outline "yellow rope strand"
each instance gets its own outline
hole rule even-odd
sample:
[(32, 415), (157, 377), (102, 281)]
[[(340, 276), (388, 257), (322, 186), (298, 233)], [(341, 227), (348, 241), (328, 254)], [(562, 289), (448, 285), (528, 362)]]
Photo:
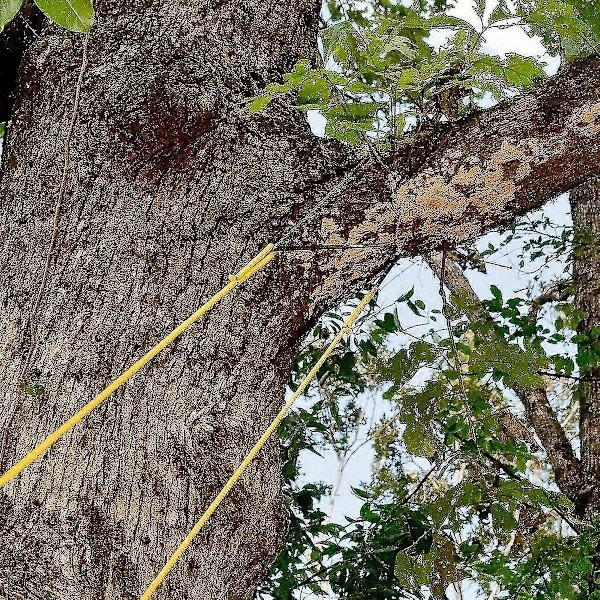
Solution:
[(264, 266), (274, 257), (273, 245), (269, 244), (253, 259), (235, 275), (229, 275), (230, 282), (202, 306), (191, 316), (182, 323), (93, 399), (83, 408), (73, 416), (3, 475), (0, 479), (0, 487), (4, 486), (69, 431), (104, 400), (141, 369), (147, 363), (163, 349), (175, 339), (201, 316), (208, 312), (214, 305), (238, 285)]
[(372, 289), (363, 299), (350, 316), (346, 320), (343, 327), (326, 349), (318, 361), (304, 379), (291, 397), (286, 403), (256, 443), (187, 536), (173, 554), (169, 560), (144, 593), (140, 600), (148, 600), (160, 585), (197, 534), (213, 513), (234, 485), (280, 423), (294, 402), (302, 393), (310, 381), (316, 374), (327, 358), (344, 335), (350, 332), (350, 327), (363, 309), (373, 296), (377, 289)]

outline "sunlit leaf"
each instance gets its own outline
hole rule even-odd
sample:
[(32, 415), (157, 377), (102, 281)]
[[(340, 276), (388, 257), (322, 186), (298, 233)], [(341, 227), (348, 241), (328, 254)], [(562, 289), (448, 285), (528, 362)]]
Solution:
[(72, 31), (85, 33), (89, 31), (93, 23), (94, 13), (92, 5), (90, 0), (35, 0), (36, 5), (53, 21), (67, 29)]
[(272, 96), (266, 94), (256, 98), (251, 102), (249, 104), (249, 110), (251, 114), (257, 113), (264, 108), (273, 100)]
[(7, 24), (12, 20), (22, 6), (23, 0), (0, 0), (0, 31), (2, 31)]

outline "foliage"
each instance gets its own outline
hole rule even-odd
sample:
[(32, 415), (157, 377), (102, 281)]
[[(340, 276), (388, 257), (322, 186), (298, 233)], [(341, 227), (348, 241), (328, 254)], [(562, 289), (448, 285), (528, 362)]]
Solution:
[[(499, 288), (491, 284), (489, 297), (476, 307), (465, 297), (453, 297), (440, 308), (430, 308), (409, 289), (390, 310), (380, 311), (373, 304), (362, 333), (335, 353), (323, 367), (309, 397), (310, 406), (296, 410), (283, 430), (284, 472), (292, 522), (287, 544), (257, 596), (277, 600), (298, 598), (445, 599), (450, 588), (468, 583), (484, 597), (509, 597), (516, 600), (554, 598), (581, 600), (600, 597), (588, 587), (599, 536), (597, 525), (579, 521), (572, 506), (553, 481), (551, 467), (517, 401), (515, 391), (544, 390), (568, 436), (578, 436), (575, 418), (577, 378), (600, 363), (599, 332), (580, 332), (583, 316), (573, 304), (573, 282), (564, 282), (560, 301), (550, 301), (551, 311), (536, 303), (532, 286), (541, 284), (548, 264), (562, 264), (567, 274), (573, 254), (596, 241), (568, 227), (557, 228), (549, 219), (526, 219), (510, 228), (497, 247), (491, 244), (484, 251), (464, 247), (463, 254), (484, 264), (519, 243), (518, 267), (530, 276), (531, 287), (516, 297), (505, 298)], [(539, 36), (548, 52), (570, 61), (597, 50), (600, 39), (600, 14), (594, 5), (580, 0), (473, 0), (475, 19), (470, 23), (452, 14), (453, 2), (396, 2), (384, 0), (357, 3), (329, 1), (322, 34), (322, 64), (301, 60), (279, 83), (272, 83), (248, 104), (252, 113), (265, 108), (272, 100), (291, 95), (300, 109), (319, 111), (327, 120), (325, 134), (353, 145), (370, 138), (389, 148), (447, 120), (455, 120), (476, 109), (484, 98), (500, 101), (541, 82), (546, 76), (541, 59), (512, 54), (500, 57), (486, 53), (485, 38), (490, 31), (519, 26), (530, 36)], [(317, 484), (298, 486), (300, 453), (333, 451), (343, 466), (354, 450), (359, 430), (367, 428), (375, 451), (372, 481), (353, 491), (363, 503), (359, 515), (333, 523), (321, 508), (334, 493)], [(323, 341), (339, 329), (339, 317), (332, 313), (314, 330), (310, 343), (298, 356), (290, 386), (317, 361)], [(386, 404), (385, 415), (369, 425), (361, 399), (370, 394)], [(402, 314), (419, 319), (421, 334), (413, 335), (403, 324)]]
[[(411, 6), (390, 0), (370, 0), (366, 2), (340, 2), (329, 0), (327, 7), (330, 16), (320, 34), (322, 45), (322, 64), (312, 64), (308, 59), (300, 60), (282, 82), (268, 84), (261, 95), (250, 100), (250, 112), (260, 111), (275, 98), (293, 93), (299, 108), (317, 110), (327, 119), (326, 135), (356, 145), (368, 135), (388, 144), (404, 134), (418, 132), (422, 127), (434, 126), (442, 120), (454, 120), (474, 110), (486, 96), (499, 101), (536, 84), (546, 77), (541, 59), (512, 54), (501, 57), (487, 53), (485, 43), (488, 32), (520, 26), (531, 36), (540, 36), (549, 52), (571, 59), (593, 52), (600, 41), (600, 14), (591, 4), (580, 0), (525, 0), (492, 2), (474, 1), (474, 23), (452, 15), (453, 2), (413, 2)], [(446, 41), (438, 47), (433, 41), (441, 36)]]
[[(497, 596), (520, 600), (551, 598), (582, 600), (599, 596), (587, 587), (599, 533), (575, 517), (574, 508), (552, 482), (552, 469), (514, 399), (511, 387), (551, 389), (560, 380), (562, 393), (549, 396), (568, 432), (576, 423), (567, 424), (577, 375), (600, 361), (594, 336), (589, 340), (578, 331), (583, 315), (575, 309), (567, 287), (566, 299), (552, 303), (552, 311), (532, 317), (533, 292), (507, 299), (494, 284), (479, 314), (465, 298), (453, 296), (443, 309), (430, 308), (410, 289), (384, 312), (373, 304), (362, 324), (362, 331), (331, 357), (309, 396), (309, 406), (296, 410), (282, 431), (287, 496), (292, 516), (288, 543), (256, 597), (285, 600), (301, 597), (388, 600), (445, 599), (451, 585), (469, 582), (487, 598), (497, 585)], [(321, 483), (296, 488), (301, 451), (321, 452), (329, 448), (341, 456), (355, 437), (352, 432), (366, 423), (360, 414), (352, 413), (365, 393), (376, 393), (389, 410), (368, 429), (375, 452), (373, 479), (353, 492), (363, 502), (360, 514), (341, 523), (331, 522), (321, 507), (326, 503), (328, 492)], [(568, 261), (579, 244), (594, 242), (568, 227), (552, 228), (547, 218), (527, 218), (507, 231), (497, 248), (489, 247), (480, 257), (490, 262), (511, 243), (521, 242), (517, 263), (532, 267), (553, 260)], [(337, 331), (340, 316), (332, 312), (313, 330), (312, 341), (299, 355), (290, 385), (317, 360), (325, 339)], [(422, 334), (411, 337), (404, 323), (408, 313), (421, 323)], [(397, 338), (413, 340), (398, 347)]]
[(40, 381), (34, 381), (29, 384), (19, 383), (18, 388), (23, 392), (29, 395), (36, 397), (40, 397), (44, 395), (45, 391), (45, 386)]
[(0, 32), (8, 22), (10, 22), (19, 10), (22, 4), (23, 0), (0, 0)]
[[(39, 9), (54, 22), (63, 27), (71, 31), (85, 33), (90, 30), (93, 20), (94, 13), (91, 0), (34, 0)], [(0, 0), (0, 32), (13, 19), (20, 9), (24, 0)]]

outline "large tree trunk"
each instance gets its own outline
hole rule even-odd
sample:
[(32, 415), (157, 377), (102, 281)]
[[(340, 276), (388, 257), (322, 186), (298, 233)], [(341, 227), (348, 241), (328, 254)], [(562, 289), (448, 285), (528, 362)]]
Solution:
[[(593, 179), (570, 192), (570, 199), (575, 230), (575, 245), (573, 253), (575, 294), (576, 306), (584, 315), (578, 332), (582, 339), (579, 344), (579, 352), (582, 357), (587, 357), (581, 366), (582, 381), (578, 384), (576, 395), (580, 408), (581, 471), (580, 477), (582, 488), (577, 508), (580, 515), (595, 523), (600, 516), (600, 366), (599, 362), (600, 352), (600, 255), (599, 249), (600, 233), (600, 179)], [(600, 590), (600, 540), (593, 561), (593, 572), (589, 578), (590, 592)]]
[[(228, 275), (313, 209), (317, 200), (357, 160), (337, 144), (314, 139), (303, 118), (281, 102), (251, 118), (242, 101), (288, 70), (297, 58), (315, 57), (319, 5), (314, 0), (203, 2), (135, 0), (126, 4), (101, 0), (84, 61), (84, 39), (49, 26), (25, 54), (2, 164), (0, 240), (0, 376), (1, 468), (8, 468), (225, 283)], [(557, 83), (520, 101), (518, 114), (510, 104), (415, 145), (409, 168), (401, 155), (389, 159), (392, 176), (377, 162), (367, 162), (334, 193), (330, 212), (299, 229), (299, 244), (329, 243), (324, 251), (288, 252), (234, 293), (0, 493), (0, 582), (8, 598), (136, 599), (183, 538), (278, 409), (296, 343), (321, 312), (372, 281), (392, 263), (399, 252), (415, 254), (446, 241), (469, 239), (526, 211), (598, 171), (598, 58), (576, 65)], [(277, 444), (271, 441), (161, 587), (156, 598), (248, 599), (278, 550), (284, 531)], [(450, 192), (451, 208), (439, 211), (439, 196)], [(552, 176), (553, 166), (570, 160), (573, 167)], [(560, 102), (547, 105), (559, 88)], [(71, 158), (65, 170), (65, 146)]]
[[(48, 275), (33, 322), (28, 322), (40, 290), (61, 180), (64, 151), (82, 57), (83, 39), (50, 27), (25, 56), (15, 111), (4, 156), (0, 283), (1, 329), (2, 469), (9, 467), (209, 297), (288, 222), (309, 180), (327, 177), (324, 160), (303, 120), (271, 113), (267, 131), (245, 113), (240, 99), (258, 90), (259, 83), (289, 69), (294, 60), (314, 52), (316, 13), (312, 0), (286, 5), (261, 2), (193, 4), (133, 2), (122, 15), (106, 2), (98, 7), (98, 23), (91, 35), (76, 124), (69, 142), (71, 159)], [(0, 572), (3, 591), (10, 598), (138, 598), (278, 410), (296, 342), (308, 323), (305, 264), (287, 267), (287, 278), (275, 277), (277, 264), (247, 282), (11, 484), (2, 490)], [(157, 598), (248, 599), (278, 550), (284, 532), (277, 443), (271, 441), (168, 578)], [(37, 381), (45, 392), (40, 398), (21, 389)]]

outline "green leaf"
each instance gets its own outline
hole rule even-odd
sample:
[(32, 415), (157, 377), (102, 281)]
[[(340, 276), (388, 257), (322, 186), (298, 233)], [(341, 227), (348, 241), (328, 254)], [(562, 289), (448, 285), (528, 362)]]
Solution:
[(591, 26), (597, 39), (600, 40), (600, 11), (598, 8), (597, 3), (589, 0), (564, 0), (569, 4), (575, 7), (579, 13), (580, 17)]
[(399, 328), (399, 324), (394, 314), (390, 313), (386, 313), (383, 320), (376, 320), (375, 323), (378, 326), (384, 331), (388, 333), (395, 333)]
[(509, 85), (525, 88), (537, 83), (544, 77), (544, 71), (542, 66), (537, 60), (513, 54), (509, 58), (507, 66), (505, 70), (505, 76)]
[(312, 104), (316, 104), (324, 108), (326, 107), (326, 103), (330, 96), (332, 87), (330, 83), (323, 77), (306, 77), (299, 91), (298, 98), (298, 104), (303, 105)]
[(465, 575), (461, 570), (457, 564), (454, 549), (454, 545), (448, 539), (441, 535), (434, 535), (434, 546), (435, 550), (433, 554), (434, 564), (434, 577), (432, 582), (432, 586), (435, 596), (441, 598), (445, 596), (444, 592), (450, 583), (461, 581)]
[(490, 290), (495, 299), (502, 303), (502, 294), (498, 287), (494, 285), (490, 285)]
[(490, 508), (490, 512), (493, 518), (494, 528), (498, 531), (513, 531), (518, 528), (518, 524), (512, 512), (508, 510), (500, 503), (494, 503)]
[(409, 300), (407, 303), (408, 308), (416, 315), (418, 316), (422, 316), (421, 315), (418, 308), (416, 304)]
[(92, 5), (90, 0), (35, 0), (36, 5), (52, 20), (70, 31), (86, 33), (90, 30), (93, 20), (94, 14)]
[(323, 45), (324, 57), (326, 62), (333, 56), (335, 60), (347, 66), (353, 60), (357, 45), (355, 37), (355, 32), (349, 22), (345, 21), (331, 26), (321, 30), (320, 35)]
[(250, 103), (248, 107), (251, 114), (257, 113), (269, 104), (273, 100), (272, 96), (266, 94), (256, 98)]
[(407, 301), (408, 300), (413, 296), (415, 291), (413, 286), (412, 288), (400, 297), (399, 297), (397, 301), (398, 303)]
[(367, 504), (363, 504), (360, 510), (360, 516), (367, 521), (374, 523), (378, 522), (382, 517), (377, 513), (372, 510), (370, 503), (365, 503)]
[(503, 21), (509, 19), (513, 16), (508, 9), (506, 5), (505, 0), (501, 0), (493, 11), (490, 17), (490, 24), (496, 23), (494, 22), (499, 21)]
[[(594, 26), (594, 21), (583, 20), (573, 2), (568, 3), (561, 0), (538, 0), (534, 3), (523, 3), (518, 12), (531, 26), (534, 33), (541, 36), (546, 47), (553, 51), (563, 50), (569, 59), (593, 52), (593, 41), (597, 42)], [(597, 3), (587, 3), (592, 5)]]
[(296, 63), (293, 69), (290, 73), (284, 75), (284, 80), (292, 86), (296, 86), (301, 85), (305, 78), (308, 74), (310, 70), (310, 61), (306, 59), (302, 59)]
[(8, 22), (10, 22), (22, 6), (23, 0), (0, 0), (0, 31), (2, 31)]
[(414, 49), (412, 47), (409, 39), (403, 36), (392, 36), (385, 44), (382, 51), (386, 54), (393, 51), (396, 51), (405, 56), (409, 58), (413, 58), (416, 54)]
[(351, 487), (353, 493), (357, 496), (364, 499), (368, 499), (369, 498), (369, 494), (365, 491), (359, 488), (353, 487)]

